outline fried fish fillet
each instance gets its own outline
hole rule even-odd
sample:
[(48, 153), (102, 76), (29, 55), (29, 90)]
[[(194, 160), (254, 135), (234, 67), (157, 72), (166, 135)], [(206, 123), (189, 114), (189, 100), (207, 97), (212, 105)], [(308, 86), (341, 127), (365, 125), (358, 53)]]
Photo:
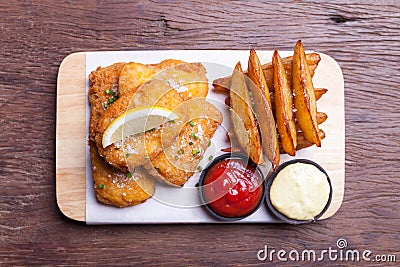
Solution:
[(169, 59), (163, 61), (158, 64), (144, 64), (132, 62), (125, 65), (120, 73), (119, 82), (119, 92), (121, 96), (127, 94), (133, 93), (138, 89), (140, 85), (150, 80), (159, 80), (168, 84), (176, 90), (185, 101), (192, 98), (206, 97), (208, 92), (208, 81), (206, 77), (206, 68), (200, 63), (188, 63), (178, 60)]
[(153, 180), (147, 177), (143, 169), (137, 169), (135, 172), (128, 175), (111, 167), (99, 156), (96, 145), (92, 142), (90, 142), (90, 152), (92, 164), (92, 171), (94, 183), (94, 188), (98, 201), (102, 203), (119, 207), (126, 207), (142, 203), (154, 194), (155, 190), (155, 184)]
[(90, 113), (89, 136), (90, 140), (94, 141), (94, 131), (98, 121), (103, 113), (105, 109), (105, 105), (112, 96), (106, 92), (118, 92), (118, 82), (120, 74), (123, 68), (126, 63), (116, 63), (108, 67), (103, 68), (99, 67), (89, 75), (89, 88), (88, 97), (90, 105)]
[(184, 102), (183, 105), (187, 107), (188, 119), (181, 130), (176, 142), (162, 151), (158, 156), (151, 160), (151, 163), (145, 165), (145, 168), (149, 169), (149, 173), (159, 179), (169, 184), (176, 186), (183, 186), (189, 178), (193, 175), (219, 124), (222, 124), (222, 114), (215, 106), (203, 99), (193, 99)]
[(118, 93), (118, 83), (119, 75), (125, 63), (117, 63), (104, 68), (100, 67), (89, 75), (90, 86), (88, 96), (91, 109), (90, 115), (89, 136), (90, 154), (92, 166), (92, 174), (94, 182), (94, 186), (96, 197), (99, 202), (120, 207), (125, 207), (141, 203), (145, 201), (153, 195), (155, 188), (154, 181), (150, 179), (140, 170), (136, 173), (129, 177), (124, 173), (113, 168), (104, 161), (98, 154), (97, 148), (94, 142), (95, 138), (95, 130), (98, 122), (105, 110), (104, 106), (112, 96), (108, 92), (113, 92), (116, 96)]
[[(179, 133), (179, 130), (182, 126), (187, 112), (181, 108), (178, 115), (180, 118), (172, 122), (168, 122), (156, 129), (137, 135), (132, 135), (121, 141), (103, 148), (102, 143), (103, 134), (111, 122), (121, 114), (130, 109), (145, 106), (159, 106), (173, 110), (183, 101), (179, 94), (167, 84), (157, 80), (152, 80), (142, 85), (135, 91), (123, 95), (112, 105), (104, 112), (99, 121), (95, 130), (95, 140), (100, 155), (112, 166), (119, 169), (124, 172), (144, 164), (145, 162), (154, 158), (161, 152), (164, 146), (168, 146), (172, 144)], [(161, 135), (165, 136), (163, 143)]]

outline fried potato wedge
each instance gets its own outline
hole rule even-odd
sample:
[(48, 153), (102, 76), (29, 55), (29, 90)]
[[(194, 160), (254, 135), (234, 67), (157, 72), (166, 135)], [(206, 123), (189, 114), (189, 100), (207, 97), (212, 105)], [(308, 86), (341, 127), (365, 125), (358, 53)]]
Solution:
[(257, 164), (260, 164), (264, 162), (262, 151), (261, 140), (256, 121), (251, 107), (250, 98), (241, 66), (240, 62), (238, 62), (233, 72), (230, 90), (231, 116), (235, 132), (239, 143), (242, 148), (249, 156), (252, 161)]
[(306, 59), (304, 48), (300, 40), (296, 44), (294, 51), (293, 62), (293, 82), (294, 102), (294, 106), (296, 109), (296, 115), (297, 121), (306, 139), (310, 142), (317, 145), (319, 148), (321, 145), (321, 140), (318, 134), (317, 110), (316, 101), (312, 79)]
[(292, 92), (290, 87), (288, 81), (282, 60), (277, 50), (275, 50), (272, 61), (274, 68), (274, 77), (275, 97), (275, 101), (276, 117), (278, 130), (284, 151), (289, 155), (294, 156), (296, 151), (297, 142), (295, 121), (292, 106), (293, 105)]
[[(263, 72), (268, 86), (271, 91), (274, 91), (274, 84), (273, 86), (274, 77), (273, 66), (271, 62), (266, 64), (262, 65)], [(306, 59), (309, 66), (311, 76), (313, 76), (318, 65), (321, 59), (319, 53), (310, 53), (306, 55)], [(214, 90), (218, 91), (225, 90), (230, 88), (231, 80), (231, 76), (220, 78), (213, 81)], [(292, 79), (293, 56), (282, 58), (282, 62), (286, 71), (288, 77), (289, 85), (290, 86)]]
[[(303, 133), (301, 132), (300, 131), (297, 135), (297, 145), (296, 149), (297, 151), (314, 145), (314, 144), (306, 140)], [(321, 140), (325, 138), (326, 137), (325, 133), (321, 128), (318, 133)], [(281, 142), (280, 145), (280, 150), (281, 154), (285, 154), (286, 153), (283, 148)]]
[(317, 100), (319, 100), (328, 90), (324, 88), (314, 88), (315, 98)]
[[(322, 112), (317, 112), (317, 121), (318, 125), (322, 124), (323, 123), (327, 120), (328, 117), (326, 113)], [(297, 121), (296, 122), (296, 126), (297, 132), (302, 132), (302, 131)]]
[[(324, 88), (316, 88), (314, 89), (315, 97), (316, 101), (320, 99), (328, 90)], [(275, 92), (271, 92), (270, 94), (271, 104), (272, 102), (272, 106), (273, 112), (275, 109), (275, 103), (274, 105), (275, 99)]]
[(279, 144), (275, 121), (272, 109), (269, 89), (265, 79), (259, 59), (254, 49), (251, 49), (248, 64), (248, 75), (247, 84), (252, 94), (259, 127), (261, 135), (262, 146), (268, 159), (271, 163), (274, 170), (275, 170), (279, 164), (280, 159)]

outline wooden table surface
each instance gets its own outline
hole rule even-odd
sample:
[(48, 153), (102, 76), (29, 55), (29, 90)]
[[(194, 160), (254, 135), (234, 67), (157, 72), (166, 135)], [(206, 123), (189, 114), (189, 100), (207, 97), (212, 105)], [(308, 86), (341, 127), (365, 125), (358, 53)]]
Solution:
[[(348, 249), (371, 250), (374, 254), (394, 254), (400, 262), (400, 182), (398, 173), (400, 165), (400, 2), (396, 1), (338, 1), (334, 4), (322, 1), (286, 1), (278, 2), (238, 1), (207, 1), (203, 4), (192, 1), (140, 1), (133, 3), (126, 1), (9, 1), (0, 2), (0, 91), (0, 180), (0, 265), (113, 265), (155, 265), (182, 266), (191, 265), (214, 266), (272, 264), (257, 260), (257, 252), (266, 245), (271, 249), (321, 250), (336, 247), (336, 241), (341, 237), (348, 241)], [(55, 197), (55, 133), (56, 83), (58, 68), (63, 58), (72, 52), (109, 50), (200, 49), (292, 49), (297, 39), (302, 39), (307, 48), (330, 55), (338, 61), (342, 68), (345, 80), (346, 144), (346, 181), (344, 201), (340, 210), (330, 219), (311, 225), (298, 226), (280, 225), (155, 225), (89, 226), (68, 219), (58, 210)], [(288, 262), (294, 264), (310, 264), (310, 262)], [(335, 263), (326, 259), (327, 264)]]

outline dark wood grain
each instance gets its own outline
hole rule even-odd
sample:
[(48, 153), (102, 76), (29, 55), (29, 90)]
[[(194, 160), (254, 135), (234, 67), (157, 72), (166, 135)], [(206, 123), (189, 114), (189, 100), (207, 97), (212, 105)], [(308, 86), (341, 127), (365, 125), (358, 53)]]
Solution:
[[(400, 166), (400, 8), (399, 1), (355, 1), (351, 4), (346, 1), (306, 1), (261, 2), (257, 1), (206, 1), (202, 4), (192, 1), (141, 1), (137, 3), (125, 1), (0, 1), (0, 56), (1, 60), (0, 75), (0, 180), (0, 265), (108, 265), (112, 264), (184, 266), (189, 265), (213, 266), (218, 265), (258, 265), (256, 253), (266, 245), (275, 249), (325, 249), (336, 246), (336, 240), (341, 237), (346, 238), (351, 249), (371, 249), (374, 254), (395, 254), (400, 262), (400, 217), (400, 178), (398, 173)], [(291, 49), (298, 39), (302, 39), (306, 47), (330, 55), (340, 63), (345, 77), (346, 135), (346, 182), (344, 202), (338, 213), (330, 219), (315, 224), (297, 227), (284, 225), (170, 225), (88, 226), (67, 219), (58, 210), (55, 197), (55, 136), (56, 80), (59, 64), (69, 53), (81, 51), (173, 49)]]

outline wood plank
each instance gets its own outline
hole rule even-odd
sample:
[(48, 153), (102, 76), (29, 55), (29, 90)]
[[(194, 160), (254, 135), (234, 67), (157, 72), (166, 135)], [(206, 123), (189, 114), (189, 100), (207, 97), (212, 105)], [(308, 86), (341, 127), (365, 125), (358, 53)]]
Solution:
[[(86, 196), (82, 193), (86, 190), (85, 179), (85, 172), (86, 160), (84, 152), (87, 131), (85, 114), (86, 110), (86, 78), (81, 73), (85, 73), (86, 67), (82, 71), (82, 66), (86, 66), (85, 52), (67, 56), (60, 68), (58, 84), (57, 135), (57, 178), (57, 201), (60, 208), (66, 216), (76, 220), (85, 221)], [(328, 87), (328, 93), (318, 102), (320, 109), (328, 113), (328, 121), (321, 126), (328, 136), (323, 140), (323, 150), (316, 149), (311, 154), (303, 153), (308, 149), (299, 151), (300, 157), (311, 158), (326, 168), (331, 178), (333, 190), (333, 196), (331, 206), (321, 219), (327, 219), (337, 212), (342, 202), (344, 190), (344, 102), (343, 79), (340, 68), (336, 62), (327, 55), (321, 54), (321, 61), (314, 77), (318, 86)], [(192, 58), (196, 51), (170, 51), (177, 59)], [(180, 221), (189, 223), (198, 222), (210, 222), (209, 218), (198, 215), (193, 221), (190, 216)], [(236, 57), (235, 61), (241, 59), (244, 66), (247, 60), (247, 50), (243, 53), (229, 51), (233, 54), (229, 58)], [(147, 201), (144, 205), (148, 205), (148, 211), (164, 207), (158, 202)], [(158, 220), (148, 222), (157, 223), (174, 222), (172, 214), (170, 218), (160, 216)], [(262, 62), (268, 63), (270, 59), (264, 56), (272, 52), (265, 53), (258, 51)], [(116, 218), (125, 211), (116, 208), (115, 214), (110, 216)], [(256, 214), (255, 221), (266, 222), (263, 216)], [(225, 51), (208, 51), (224, 59), (221, 53)], [(146, 222), (145, 214), (141, 215), (137, 222), (141, 223)], [(160, 61), (165, 58), (158, 58), (154, 53), (147, 56)], [(291, 159), (291, 156), (283, 155), (281, 162)], [(104, 54), (94, 54), (97, 59), (104, 57)], [(113, 223), (126, 223), (126, 221), (112, 220)], [(128, 208), (122, 218), (129, 217)], [(205, 52), (201, 52), (202, 58), (207, 57)], [(99, 217), (98, 219), (100, 223), (105, 221)], [(126, 53), (126, 57), (135, 57)], [(98, 206), (89, 206), (92, 210)], [(126, 61), (124, 56), (120, 61)], [(99, 204), (95, 201), (94, 205)]]
[(72, 219), (80, 221), (85, 221), (86, 213), (86, 149), (87, 144), (86, 131), (86, 103), (87, 99), (86, 88), (86, 60), (85, 53), (75, 53), (66, 57), (62, 62), (59, 69), (57, 85), (56, 152), (56, 194), (58, 206), (64, 215)]

